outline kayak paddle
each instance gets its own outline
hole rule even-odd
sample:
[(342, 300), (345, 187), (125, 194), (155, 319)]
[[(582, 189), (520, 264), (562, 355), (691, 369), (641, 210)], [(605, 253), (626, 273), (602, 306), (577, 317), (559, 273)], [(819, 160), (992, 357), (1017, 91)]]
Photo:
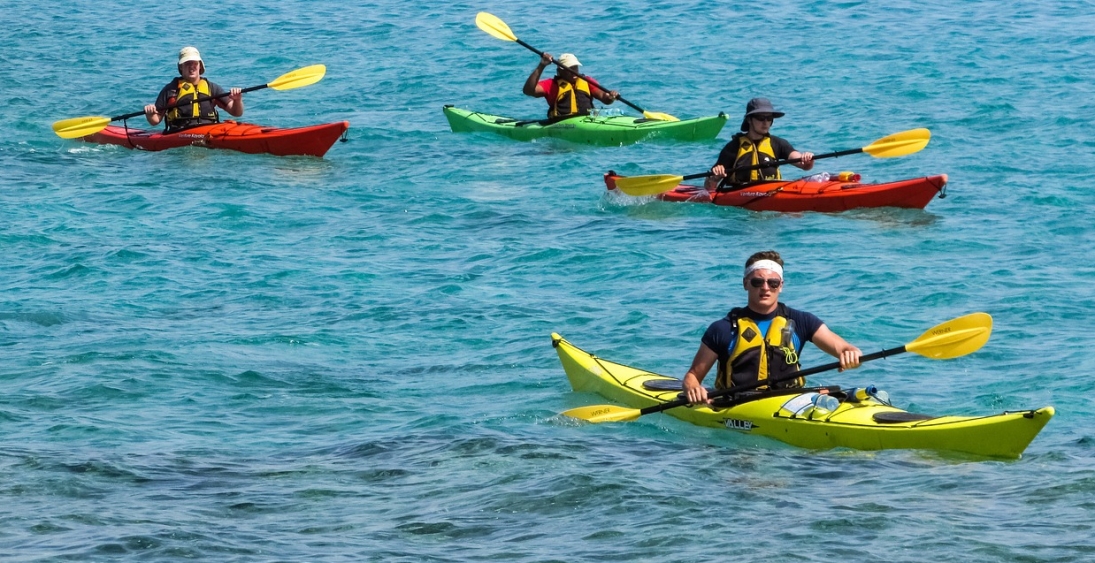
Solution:
[[(67, 119), (55, 122), (52, 126), (54, 132), (60, 137), (66, 139), (78, 138), (94, 134), (105, 128), (110, 122), (132, 118), (144, 115), (144, 110), (114, 117), (96, 116), (89, 116)], [(242, 89), (244, 93), (267, 88), (271, 88), (279, 91), (288, 90), (311, 85), (317, 82), (323, 78), (326, 70), (324, 65), (313, 65), (292, 71), (281, 76), (269, 83)], [(225, 92), (219, 96), (211, 97), (201, 97), (198, 101), (227, 97), (231, 93)], [(164, 109), (169, 109), (195, 102), (185, 102), (171, 105)]]
[[(931, 359), (951, 359), (969, 354), (981, 348), (989, 339), (992, 327), (992, 317), (985, 313), (973, 313), (946, 322), (931, 328), (915, 340), (903, 346), (860, 356), (861, 363), (906, 352), (912, 352)], [(655, 413), (690, 404), (686, 398), (639, 409), (608, 405), (600, 405), (576, 408), (561, 413), (566, 416), (594, 423), (632, 421), (643, 415)], [(763, 386), (792, 380), (839, 368), (839, 361), (799, 371), (783, 377), (734, 386), (709, 393), (708, 398), (726, 396)]]
[[(930, 139), (930, 131), (925, 128), (919, 128), (893, 134), (878, 140), (865, 147), (818, 155), (814, 155), (814, 160), (844, 156), (864, 152), (876, 158), (890, 158), (904, 156), (918, 152), (926, 146)], [(650, 196), (666, 192), (673, 189), (683, 181), (712, 176), (711, 171), (683, 176), (665, 174), (616, 178), (616, 187), (626, 194), (634, 196)], [(797, 160), (782, 160), (767, 164), (736, 168), (735, 170), (749, 170), (797, 163)]]
[[(541, 57), (544, 53), (516, 37), (506, 23), (499, 18), (487, 12), (479, 12), (476, 17), (476, 25), (487, 34), (499, 39), (518, 43)], [(642, 113), (645, 118), (653, 120), (670, 121), (681, 121), (672, 115), (659, 112), (649, 112), (625, 99), (621, 96), (617, 96), (617, 100)], [(588, 82), (590, 78), (581, 74), (577, 75)], [(565, 68), (557, 61), (553, 59), (553, 63), (560, 67)], [(598, 85), (603, 89), (608, 89)]]

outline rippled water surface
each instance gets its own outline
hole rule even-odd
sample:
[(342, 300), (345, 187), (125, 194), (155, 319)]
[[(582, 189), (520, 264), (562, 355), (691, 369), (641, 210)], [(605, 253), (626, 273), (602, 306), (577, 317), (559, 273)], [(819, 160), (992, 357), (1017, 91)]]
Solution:
[[(1091, 119), (1095, 112), (1095, 7), (1089, 2), (832, 2), (713, 3), (696, 1), (449, 4), (231, 1), (202, 6), (80, 1), (6, 4), (0, 61), (5, 88), (0, 145), (0, 375), (0, 558), (6, 561), (833, 561), (1079, 561), (1095, 558), (1095, 359), (1095, 288)], [(938, 323), (977, 310), (994, 316), (993, 338), (975, 354), (943, 362), (910, 354), (812, 378), (816, 383), (883, 386), (902, 408), (935, 414), (978, 414), (1054, 405), (1058, 413), (1018, 461), (989, 460), (921, 451), (809, 451), (653, 415), (628, 424), (582, 425), (557, 413), (606, 400), (571, 391), (549, 340), (552, 331), (606, 358), (677, 376), (684, 373), (706, 325), (745, 300), (737, 277), (747, 255), (767, 247), (781, 250), (789, 267), (784, 302), (813, 312), (866, 352), (902, 345)], [(835, 214), (775, 214), (609, 196), (601, 174), (687, 174), (707, 170), (753, 96), (766, 96), (787, 114), (773, 131), (816, 154), (864, 146), (890, 133), (926, 126), (933, 141), (916, 155), (887, 160), (858, 155), (828, 161), (820, 170), (854, 170), (870, 182), (948, 173), (948, 194), (922, 210), (864, 210)], [(226, 87), (261, 85), (294, 68), (323, 62), (327, 77), (309, 88), (248, 93), (246, 120), (279, 127), (350, 120), (349, 142), (336, 144), (324, 159), (260, 156), (192, 148), (156, 153), (62, 141), (49, 128), (59, 118), (137, 112), (173, 74), (176, 51), (188, 43), (201, 48), (211, 79)], [(527, 119), (542, 115), (544, 103), (519, 94), (536, 55), (479, 31), (472, 22), (480, 9), (497, 14), (527, 43), (552, 53), (575, 52), (588, 72), (647, 109), (690, 117), (727, 112), (730, 126), (715, 141), (594, 148), (451, 133), (440, 110), (445, 103)], [(809, 367), (829, 360), (812, 346), (802, 356)]]

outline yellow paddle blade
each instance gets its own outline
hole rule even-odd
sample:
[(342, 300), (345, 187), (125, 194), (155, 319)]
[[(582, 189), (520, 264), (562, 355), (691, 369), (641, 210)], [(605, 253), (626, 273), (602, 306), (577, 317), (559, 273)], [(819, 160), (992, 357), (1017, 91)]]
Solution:
[(890, 158), (908, 155), (920, 151), (928, 144), (931, 135), (929, 130), (925, 128), (919, 128), (898, 133), (882, 138), (863, 148), (863, 151), (877, 158)]
[(494, 15), (487, 12), (479, 12), (476, 17), (476, 24), (480, 29), (496, 38), (508, 41), (517, 41), (517, 38), (510, 29), (506, 23)]
[(273, 81), (267, 84), (268, 87), (275, 90), (282, 91), (311, 85), (319, 81), (324, 77), (326, 70), (325, 65), (320, 64), (301, 68), (282, 75)]
[(581, 407), (562, 412), (562, 415), (594, 423), (615, 422), (629, 421), (638, 419), (641, 415), (641, 411), (637, 409), (608, 405), (597, 405), (593, 406)]
[(665, 113), (657, 112), (644, 111), (643, 114), (645, 118), (652, 120), (658, 120), (671, 122), (680, 121), (680, 119), (674, 116)]
[(971, 353), (981, 348), (990, 338), (992, 327), (992, 317), (986, 313), (978, 312), (954, 319), (931, 328), (914, 341), (905, 345), (906, 351), (913, 352), (932, 359), (950, 359)]
[(683, 176), (662, 174), (664, 175), (654, 175), (627, 177), (620, 177), (615, 180), (616, 187), (622, 192), (628, 195), (635, 196), (648, 196), (660, 194), (673, 189), (679, 185), (683, 180)]
[(57, 121), (52, 126), (53, 131), (60, 137), (64, 139), (72, 139), (84, 137), (98, 132), (103, 129), (110, 123), (111, 119), (107, 117), (97, 116), (86, 116)]

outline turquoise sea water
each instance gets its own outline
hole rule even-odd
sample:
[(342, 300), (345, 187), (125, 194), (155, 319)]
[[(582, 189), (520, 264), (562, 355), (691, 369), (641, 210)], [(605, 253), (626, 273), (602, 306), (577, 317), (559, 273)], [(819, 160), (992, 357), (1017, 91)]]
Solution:
[[(0, 56), (6, 104), (0, 105), (0, 250), (0, 558), (6, 561), (880, 561), (1080, 561), (1095, 558), (1095, 361), (1089, 356), (1095, 332), (1092, 118), (1095, 113), (1095, 6), (1090, 2), (770, 2), (766, 4), (684, 1), (573, 3), (254, 2), (170, 6), (82, 0), (68, 3), (6, 2)], [(767, 247), (782, 251), (788, 266), (787, 304), (812, 311), (866, 352), (902, 345), (937, 323), (977, 310), (995, 318), (993, 337), (977, 354), (939, 363), (909, 354), (813, 378), (816, 383), (882, 386), (902, 408), (936, 414), (976, 414), (1054, 405), (1059, 413), (1017, 462), (911, 451), (810, 451), (692, 426), (660, 414), (626, 424), (591, 426), (558, 417), (564, 409), (607, 401), (571, 391), (548, 339), (552, 330), (604, 357), (672, 375), (683, 375), (706, 325), (745, 300), (738, 281), (745, 257)], [(687, 174), (707, 169), (753, 96), (766, 96), (787, 113), (773, 131), (816, 153), (860, 147), (893, 132), (927, 126), (932, 144), (915, 155), (886, 161), (859, 155), (829, 161), (818, 170), (855, 170), (871, 181), (949, 173), (948, 196), (919, 211), (893, 209), (786, 215), (608, 197), (602, 172)], [(138, 111), (172, 74), (177, 50), (188, 43), (201, 48), (211, 79), (226, 87), (259, 85), (302, 65), (326, 63), (327, 78), (308, 89), (248, 93), (246, 120), (282, 127), (349, 119), (350, 142), (337, 144), (325, 159), (269, 157), (191, 149), (152, 153), (62, 141), (49, 130), (55, 119)], [(520, 38), (550, 53), (575, 52), (591, 74), (647, 109), (688, 117), (726, 112), (733, 117), (717, 141), (592, 148), (450, 133), (440, 110), (445, 103), (519, 117), (538, 117), (543, 102), (519, 95), (535, 55), (480, 32), (472, 22), (481, 9), (503, 18)], [(830, 360), (808, 347), (805, 366)]]

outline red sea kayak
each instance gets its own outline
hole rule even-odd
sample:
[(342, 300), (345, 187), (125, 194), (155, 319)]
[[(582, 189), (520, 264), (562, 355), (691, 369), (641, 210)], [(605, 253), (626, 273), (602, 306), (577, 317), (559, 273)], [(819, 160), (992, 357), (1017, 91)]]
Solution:
[[(685, 201), (740, 207), (756, 211), (801, 212), (805, 211), (836, 212), (857, 208), (894, 207), (923, 209), (938, 192), (944, 198), (947, 175), (939, 175), (875, 184), (867, 184), (833, 179), (821, 181), (811, 179), (785, 180), (757, 183), (732, 191), (711, 192), (702, 186), (680, 185), (655, 197), (662, 200), (678, 202)], [(615, 181), (619, 176), (611, 171), (603, 176), (608, 190), (615, 190)]]
[(216, 149), (227, 149), (253, 154), (266, 153), (279, 156), (304, 155), (322, 157), (329, 149), (348, 129), (349, 123), (345, 121), (297, 128), (280, 128), (227, 121), (219, 123), (198, 126), (171, 133), (167, 133), (115, 126), (109, 126), (97, 133), (81, 139), (91, 143), (119, 145), (140, 150), (156, 151), (187, 146), (199, 146)]

